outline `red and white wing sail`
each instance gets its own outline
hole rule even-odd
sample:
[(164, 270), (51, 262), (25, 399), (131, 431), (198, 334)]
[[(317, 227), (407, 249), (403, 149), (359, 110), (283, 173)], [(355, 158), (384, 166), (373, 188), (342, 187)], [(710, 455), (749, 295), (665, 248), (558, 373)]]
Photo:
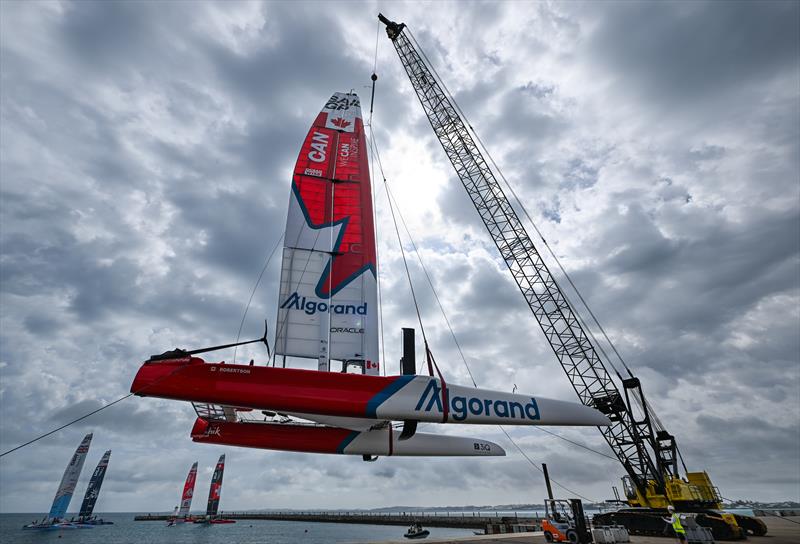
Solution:
[(188, 516), (190, 511), (194, 490), (196, 479), (198, 464), (196, 461), (192, 466), (188, 474), (183, 490), (180, 506), (178, 513), (178, 518), (184, 518)]
[(303, 143), (293, 174), (283, 254), (277, 327), (276, 354), (319, 359), (319, 370), (327, 370), (330, 359), (363, 361), (367, 374), (378, 374), (377, 264), (371, 190), (364, 129), (358, 96), (350, 93), (335, 93), (317, 116)]

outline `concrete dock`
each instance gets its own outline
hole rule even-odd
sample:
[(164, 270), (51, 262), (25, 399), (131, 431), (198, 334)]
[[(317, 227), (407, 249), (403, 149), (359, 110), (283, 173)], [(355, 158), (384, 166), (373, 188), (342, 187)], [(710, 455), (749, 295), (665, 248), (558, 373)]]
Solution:
[[(746, 544), (800, 544), (800, 516), (793, 517), (760, 517), (768, 526), (768, 535), (761, 537), (750, 537), (745, 541), (737, 541)], [(538, 532), (501, 535), (490, 535), (467, 537), (455, 539), (425, 539), (424, 542), (431, 544), (455, 544), (475, 542), (481, 544), (511, 544), (515, 543), (538, 544), (546, 544), (543, 533)], [(631, 544), (674, 544), (676, 539), (663, 537), (637, 536), (631, 536)], [(370, 544), (398, 544), (402, 542), (410, 542), (406, 539), (388, 541), (374, 542)]]

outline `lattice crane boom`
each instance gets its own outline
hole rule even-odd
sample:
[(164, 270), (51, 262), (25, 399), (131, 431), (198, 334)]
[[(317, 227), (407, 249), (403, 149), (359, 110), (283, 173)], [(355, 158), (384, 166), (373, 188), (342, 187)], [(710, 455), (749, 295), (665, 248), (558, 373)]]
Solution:
[[(594, 407), (609, 416), (613, 425), (600, 429), (612, 450), (623, 465), (637, 490), (645, 497), (648, 481), (663, 493), (665, 467), (659, 461), (659, 447), (647, 409), (637, 421), (629, 408), (628, 397), (629, 389), (643, 400), (638, 378), (623, 379), (625, 398), (620, 392), (563, 292), (542, 258), (472, 136), (465, 121), (409, 36), (404, 24), (395, 23), (379, 15), (397, 52), (432, 128), (513, 277), (582, 403)], [(656, 452), (655, 461), (645, 446), (646, 442)], [(675, 449), (673, 441), (669, 448), (663, 448), (667, 454)], [(671, 462), (676, 472), (678, 464)]]

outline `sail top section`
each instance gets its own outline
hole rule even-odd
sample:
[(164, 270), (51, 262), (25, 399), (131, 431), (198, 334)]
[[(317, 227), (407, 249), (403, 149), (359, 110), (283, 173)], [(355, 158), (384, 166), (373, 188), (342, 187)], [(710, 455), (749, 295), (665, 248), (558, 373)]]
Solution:
[(364, 129), (358, 96), (353, 93), (334, 93), (317, 116), (304, 141), (293, 172), (284, 245), (277, 328), (276, 354), (320, 359), (319, 368), (327, 371), (329, 359), (360, 362), (369, 374), (378, 374), (377, 265), (372, 197)]

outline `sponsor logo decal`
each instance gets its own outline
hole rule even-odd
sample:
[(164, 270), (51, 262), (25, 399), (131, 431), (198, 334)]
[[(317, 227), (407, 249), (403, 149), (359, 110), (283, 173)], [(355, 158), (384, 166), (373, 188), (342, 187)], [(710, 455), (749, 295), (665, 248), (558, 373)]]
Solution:
[(220, 366), (212, 366), (208, 369), (212, 372), (219, 371), (219, 372), (228, 373), (249, 374), (251, 373), (250, 369), (244, 368), (240, 368)]
[(329, 139), (329, 135), (319, 132), (315, 132), (312, 137), (312, 140), (310, 146), (310, 150), (308, 153), (308, 159), (314, 162), (323, 162), (326, 160), (326, 156)]
[(337, 110), (347, 110), (351, 107), (360, 107), (360, 102), (356, 95), (351, 95), (333, 94), (324, 107), (324, 109)]
[(224, 367), (220, 366), (222, 367), (219, 367), (219, 372), (226, 373), (249, 374), (251, 373), (250, 369), (242, 368)]
[(356, 334), (360, 334), (364, 333), (364, 328), (348, 327), (331, 327), (330, 330), (331, 333), (343, 333)]
[[(530, 402), (524, 404), (515, 401), (495, 400), (488, 398), (457, 396), (448, 395), (450, 413), (455, 421), (465, 421), (470, 415), (477, 416), (482, 416), (499, 418), (518, 419), (535, 421), (540, 419), (538, 406), (534, 398), (530, 397)], [(439, 412), (443, 412), (441, 388), (436, 380), (430, 380), (422, 394), (414, 410), (428, 412), (434, 409)]]
[[(293, 292), (280, 306), (283, 309), (303, 310), (307, 315), (313, 315), (319, 312), (328, 312), (341, 315), (367, 315), (368, 309), (367, 301), (359, 305), (349, 304), (336, 304), (310, 299), (304, 296), (301, 297), (297, 292)], [(344, 330), (340, 332), (351, 332)]]

